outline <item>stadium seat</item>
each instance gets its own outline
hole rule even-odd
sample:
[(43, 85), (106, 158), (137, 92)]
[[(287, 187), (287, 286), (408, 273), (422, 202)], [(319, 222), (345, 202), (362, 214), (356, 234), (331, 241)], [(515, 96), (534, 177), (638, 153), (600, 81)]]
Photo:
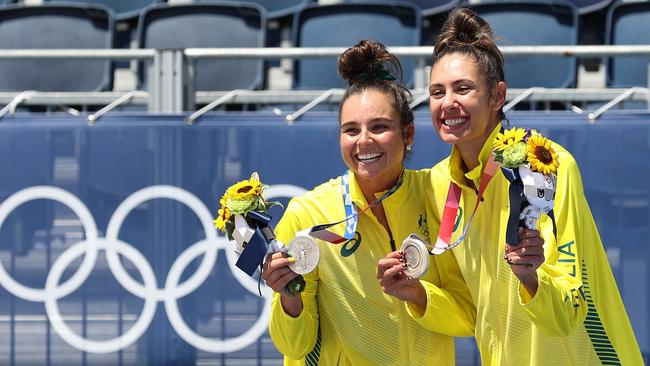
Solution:
[[(0, 8), (0, 49), (111, 49), (113, 38), (113, 23), (110, 10), (102, 6), (80, 5), (52, 5)], [(22, 91), (27, 90), (73, 92), (78, 91), (97, 91), (111, 88), (112, 80), (110, 60), (56, 59), (25, 59), (21, 60), (0, 60), (0, 91)]]
[(400, 0), (412, 3), (418, 6), (423, 16), (428, 16), (440, 13), (453, 8), (459, 4), (460, 0)]
[[(263, 7), (266, 11), (268, 20), (282, 17), (293, 14), (297, 10), (306, 4), (313, 3), (315, 0), (246, 0), (242, 1), (238, 0), (229, 0), (236, 3), (240, 2), (254, 3)], [(218, 2), (214, 0), (195, 0), (195, 2), (203, 3)]]
[(598, 11), (604, 9), (612, 3), (612, 0), (570, 0), (571, 3), (575, 5), (578, 10), (579, 14), (581, 15)]
[(60, 3), (73, 3), (96, 4), (102, 4), (113, 10), (116, 19), (119, 20), (137, 18), (142, 11), (147, 7), (166, 0), (44, 0), (45, 2)]
[[(144, 48), (160, 48), (164, 49), (183, 48), (260, 47), (264, 46), (266, 31), (266, 14), (261, 6), (249, 3), (231, 3), (215, 4), (192, 4), (171, 6), (161, 5), (150, 8), (143, 12), (139, 21), (139, 47)], [(195, 91), (221, 91), (237, 89), (255, 89), (263, 83), (263, 60), (255, 59), (200, 59), (195, 62), (194, 72), (195, 80)]]
[[(362, 4), (346, 3), (318, 6), (307, 6), (296, 13), (293, 28), (293, 44), (298, 47), (350, 47), (363, 39), (377, 40), (388, 46), (418, 46), (420, 41), (420, 27), (421, 17), (418, 8), (414, 5), (401, 2), (367, 2)], [(344, 82), (336, 73), (336, 61), (333, 57), (324, 59), (303, 59), (294, 62), (293, 84), (295, 89), (323, 89), (344, 87)], [(407, 58), (400, 59), (404, 72), (403, 78), (407, 85), (412, 85), (415, 60)]]
[[(421, 14), (425, 17), (436, 14), (440, 13), (453, 8), (459, 4), (461, 0), (399, 0), (399, 1), (411, 3), (417, 6), (420, 10)], [(342, 2), (351, 3), (360, 3), (367, 2), (367, 0), (346, 0)], [(395, 1), (388, 0), (383, 2), (393, 2)]]
[[(488, 22), (499, 40), (498, 44), (503, 46), (528, 45), (576, 45), (578, 37), (578, 15), (577, 10), (573, 4), (559, 0), (553, 2), (529, 0), (508, 0), (504, 1), (483, 1), (470, 6)], [(506, 81), (509, 87), (514, 88), (544, 87), (553, 88), (563, 88), (575, 86), (576, 59), (572, 57), (506, 57)]]
[[(606, 43), (613, 45), (650, 45), (650, 2), (617, 2), (610, 8), (607, 16), (606, 35)], [(612, 87), (619, 87), (648, 86), (648, 65), (650, 61), (650, 56), (619, 56), (611, 57), (608, 61), (608, 74), (607, 86)]]

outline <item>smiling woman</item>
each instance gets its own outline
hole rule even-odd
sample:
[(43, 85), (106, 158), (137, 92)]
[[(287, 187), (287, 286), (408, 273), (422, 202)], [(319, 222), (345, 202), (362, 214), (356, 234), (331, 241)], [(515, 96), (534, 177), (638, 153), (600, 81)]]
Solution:
[[(424, 190), (430, 178), (428, 170), (414, 171), (403, 168), (404, 157), (414, 142), (413, 115), (409, 107), (410, 94), (399, 80), (401, 69), (399, 62), (381, 43), (362, 41), (339, 56), (338, 72), (349, 84), (341, 103), (339, 121), (341, 155), (349, 170), (343, 176), (335, 178), (292, 200), (276, 228), (277, 239), (287, 242), (301, 232), (319, 224), (345, 222), (345, 228), (333, 226), (337, 238), (346, 238), (337, 245), (317, 239), (322, 257), (316, 269), (305, 276), (306, 286), (305, 291), (293, 297), (283, 291), (285, 285), (297, 275), (288, 268), (291, 259), (279, 252), (267, 258), (262, 275), (268, 286), (275, 290), (270, 326), (270, 334), (278, 350), (285, 355), (285, 364), (360, 365), (419, 365), (428, 364), (453, 365), (455, 361), (453, 338), (448, 335), (473, 335), (474, 312), (469, 294), (452, 255), (438, 257), (420, 279), (411, 279), (403, 273), (404, 267), (396, 248), (396, 241), (401, 242), (413, 232), (428, 239)], [(423, 309), (428, 302), (440, 307), (437, 332), (425, 330), (410, 317), (412, 309)], [(435, 287), (438, 291), (427, 296), (423, 286)], [(438, 289), (442, 282), (454, 291)]]
[[(532, 168), (544, 173), (557, 172), (554, 215), (545, 216), (537, 222), (539, 231), (519, 228), (518, 244), (506, 241), (513, 198), (517, 196), (504, 172), (495, 168), (494, 161), (490, 156), (493, 149), (501, 149), (512, 142), (523, 140), (527, 133), (523, 128), (501, 132), (503, 123), (508, 123), (502, 111), (506, 91), (503, 56), (497, 47), (489, 24), (471, 9), (456, 9), (450, 13), (435, 43), (429, 90), (432, 121), (442, 140), (453, 145), (451, 155), (431, 169), (432, 200), (437, 207), (428, 215), (429, 230), (435, 233), (455, 220), (461, 224), (446, 232), (458, 246), (453, 251), (476, 306), (476, 339), (483, 365), (642, 365), (643, 361), (585, 197), (578, 167), (573, 157), (562, 147), (539, 136), (531, 136), (521, 150), (512, 150), (522, 158), (527, 157)], [(476, 214), (446, 217), (449, 207)], [(415, 319), (425, 326), (436, 322), (425, 317)], [(517, 212), (514, 229), (522, 217)]]
[(413, 123), (409, 123), (404, 127), (400, 126), (400, 122), (389, 95), (373, 89), (368, 89), (360, 93), (350, 96), (341, 108), (340, 119), (340, 146), (343, 159), (346, 164), (354, 173), (368, 201), (372, 202), (375, 198), (373, 193), (387, 190), (396, 183), (403, 169), (404, 154), (408, 146), (412, 145), (414, 138), (414, 128)]

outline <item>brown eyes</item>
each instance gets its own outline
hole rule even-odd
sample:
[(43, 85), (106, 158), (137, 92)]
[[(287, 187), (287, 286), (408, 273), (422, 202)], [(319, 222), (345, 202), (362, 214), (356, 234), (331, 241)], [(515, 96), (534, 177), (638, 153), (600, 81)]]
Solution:
[[(471, 91), (471, 88), (467, 86), (459, 86), (454, 92), (457, 94), (461, 95), (465, 95)], [(444, 90), (431, 90), (430, 92), (430, 96), (435, 98), (438, 99), (444, 97), (445, 93)]]

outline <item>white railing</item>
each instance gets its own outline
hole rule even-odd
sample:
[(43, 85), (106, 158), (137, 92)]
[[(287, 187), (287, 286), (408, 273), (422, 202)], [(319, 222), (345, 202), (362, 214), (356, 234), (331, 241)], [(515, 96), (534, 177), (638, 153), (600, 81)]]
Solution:
[[(323, 48), (214, 48), (210, 49), (204, 48), (185, 49), (185, 55), (190, 58), (263, 58), (267, 59), (288, 58), (305, 58), (336, 57), (347, 49), (344, 47), (327, 47)], [(548, 56), (571, 57), (596, 57), (630, 55), (650, 55), (650, 45), (595, 45), (591, 46), (501, 46), (500, 49), (504, 56)], [(433, 47), (427, 46), (417, 47), (389, 47), (389, 51), (399, 57), (406, 57), (431, 58), (433, 51)]]
[[(190, 48), (179, 50), (133, 49), (42, 49), (0, 50), (0, 60), (19, 59), (83, 59), (136, 60), (145, 61), (149, 67), (155, 69), (147, 91), (105, 92), (46, 92), (30, 91), (27, 96), (21, 92), (0, 92), (0, 105), (11, 105), (8, 111), (13, 111), (18, 103), (25, 105), (105, 105), (100, 114), (92, 115), (92, 121), (122, 103), (147, 105), (150, 112), (170, 112), (175, 113), (194, 109), (194, 105), (249, 104), (263, 104), (286, 103), (315, 105), (320, 100), (332, 103), (340, 101), (342, 93), (328, 93), (327, 98), (321, 97), (326, 90), (252, 90), (192, 92), (192, 72), (185, 72), (195, 60), (208, 58), (267, 59), (333, 58), (345, 51), (346, 47), (298, 48), (278, 48)], [(619, 102), (623, 99), (648, 101), (648, 88), (620, 89), (586, 89), (582, 88), (558, 89), (535, 88), (531, 89), (509, 89), (507, 97), (508, 109), (524, 100), (535, 102), (607, 102), (614, 101)], [(650, 55), (650, 45), (596, 45), (592, 46), (501, 46), (501, 51), (505, 56), (526, 57), (547, 56), (587, 58)], [(418, 65), (422, 66), (432, 55), (433, 47), (424, 46), (420, 47), (389, 47), (390, 51), (401, 58), (415, 58), (421, 61)], [(425, 102), (427, 98), (425, 89), (415, 89), (413, 107)], [(192, 114), (192, 122), (211, 108), (204, 108)], [(301, 112), (288, 114), (291, 121), (310, 109), (301, 107)], [(595, 119), (607, 109), (590, 114)], [(419, 75), (427, 75), (421, 71)]]

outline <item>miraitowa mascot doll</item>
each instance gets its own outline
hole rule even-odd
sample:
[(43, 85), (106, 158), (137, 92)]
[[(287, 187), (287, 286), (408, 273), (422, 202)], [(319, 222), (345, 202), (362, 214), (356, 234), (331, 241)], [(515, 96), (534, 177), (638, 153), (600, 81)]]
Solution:
[(514, 128), (500, 132), (494, 142), (495, 161), (501, 164), (502, 172), (509, 181), (510, 215), (508, 222), (505, 241), (512, 245), (519, 245), (517, 227), (524, 227), (530, 229), (536, 229), (537, 221), (542, 213), (546, 214), (552, 219), (554, 232), (556, 236), (556, 226), (553, 211), (557, 178), (558, 158), (557, 154), (553, 149), (550, 141), (535, 131), (521, 128)]
[(538, 172), (534, 172), (527, 166), (523, 165), (518, 168), (519, 175), (523, 184), (523, 194), (526, 200), (529, 204), (522, 209), (518, 219), (523, 220), (523, 222), (526, 228), (531, 229), (536, 229), (536, 223), (539, 218), (541, 213), (547, 214), (552, 213), (554, 205), (554, 201), (556, 185), (556, 175), (544, 174)]

